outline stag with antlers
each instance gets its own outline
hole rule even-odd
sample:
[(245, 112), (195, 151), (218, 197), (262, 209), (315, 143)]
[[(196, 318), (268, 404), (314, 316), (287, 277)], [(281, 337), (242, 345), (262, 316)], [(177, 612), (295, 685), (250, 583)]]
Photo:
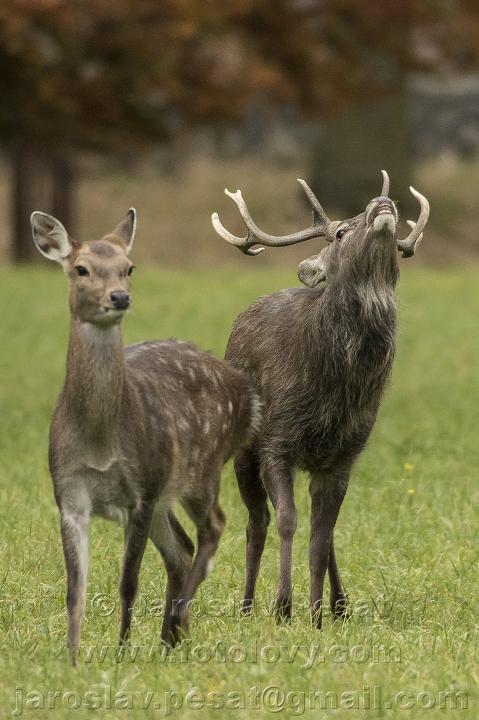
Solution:
[(363, 212), (351, 219), (332, 222), (307, 184), (299, 179), (313, 210), (313, 225), (293, 234), (277, 237), (267, 234), (255, 225), (240, 191), (225, 193), (235, 201), (248, 230), (245, 237), (235, 237), (223, 227), (216, 213), (212, 216), (213, 227), (221, 237), (248, 255), (256, 254), (266, 247), (284, 246), (322, 237), (329, 243), (322, 252), (299, 264), (299, 279), (309, 287), (288, 289), (259, 299), (235, 320), (225, 358), (250, 375), (264, 404), (263, 427), (254, 444), (236, 455), (235, 467), (241, 495), (250, 515), (247, 528), (246, 581), (243, 604), (244, 612), (250, 611), (269, 522), (268, 497), (274, 507), (280, 540), (280, 578), (275, 610), (279, 619), (292, 616), (291, 564), (293, 539), (297, 522), (293, 477), (295, 467), (310, 473), (311, 523), (309, 558), (311, 577), (311, 612), (314, 625), (321, 628), (323, 587), (327, 570), (329, 574), (331, 611), (335, 617), (347, 616), (347, 600), (336, 562), (333, 538), (335, 524), (348, 484), (352, 465), (364, 447), (371, 432), (390, 373), (395, 352), (396, 322), (395, 288), (399, 273), (396, 250), (410, 258), (421, 241), (430, 210), (425, 197), (410, 187), (421, 207), (417, 222), (408, 221), (412, 230), (405, 239), (395, 239), (399, 213), (389, 196), (389, 178), (384, 170), (381, 196), (374, 198)]

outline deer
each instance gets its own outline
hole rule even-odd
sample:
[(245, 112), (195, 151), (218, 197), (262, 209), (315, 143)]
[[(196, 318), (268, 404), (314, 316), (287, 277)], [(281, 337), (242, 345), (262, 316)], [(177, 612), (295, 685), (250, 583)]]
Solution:
[[(124, 548), (120, 584), (120, 645), (128, 642), (143, 553), (149, 538), (162, 556), (167, 575), (166, 596), (161, 641), (172, 646), (188, 633), (188, 605), (209, 571), (226, 521), (218, 499), (221, 471), (225, 461), (251, 442), (259, 426), (261, 412), (258, 398), (248, 377), (228, 363), (196, 348), (192, 343), (174, 339), (147, 341), (123, 347), (122, 321), (131, 304), (130, 284), (133, 265), (129, 257), (136, 231), (136, 212), (133, 207), (111, 233), (92, 241), (74, 241), (59, 220), (38, 210), (30, 216), (34, 243), (44, 257), (61, 265), (68, 279), (70, 324), (65, 380), (52, 415), (49, 440), (49, 464), (55, 498), (59, 511), (67, 581), (68, 646), (74, 665), (79, 649), (81, 624), (86, 606), (89, 519), (96, 515), (119, 523), (124, 529)], [(174, 513), (174, 502), (182, 506), (195, 525), (197, 536), (196, 554), (193, 543)]]
[(293, 540), (298, 521), (294, 497), (294, 471), (299, 468), (308, 474), (311, 505), (309, 556), (311, 617), (314, 628), (322, 628), (324, 582), (328, 571), (330, 587), (330, 607), (333, 619), (349, 617), (348, 599), (340, 576), (334, 546), (334, 528), (347, 489), (352, 467), (370, 436), (391, 371), (395, 352), (397, 309), (395, 289), (399, 274), (397, 250), (406, 258), (412, 256), (422, 240), (429, 213), (428, 200), (411, 186), (410, 191), (420, 204), (418, 222), (408, 221), (411, 231), (404, 239), (396, 239), (398, 210), (389, 196), (390, 181), (384, 170), (381, 195), (371, 200), (364, 211), (349, 220), (331, 221), (306, 181), (298, 179), (313, 210), (313, 223), (304, 229), (281, 237), (268, 234), (255, 225), (240, 191), (224, 191), (236, 204), (248, 231), (244, 237), (235, 236), (223, 226), (217, 213), (212, 214), (212, 226), (222, 238), (248, 255), (256, 255), (268, 247), (281, 247), (320, 237), (328, 242), (322, 251), (299, 264), (298, 275), (305, 288), (291, 288), (260, 298), (235, 319), (224, 358), (249, 375), (263, 404), (263, 421), (260, 431), (249, 448), (241, 448), (235, 457), (235, 469), (241, 496), (249, 514), (246, 535), (246, 577), (242, 611), (247, 614), (253, 610), (256, 583), (270, 520), (268, 497), (272, 505), (280, 540), (279, 583), (274, 608), (278, 622), (292, 617), (292, 582), (291, 571)]

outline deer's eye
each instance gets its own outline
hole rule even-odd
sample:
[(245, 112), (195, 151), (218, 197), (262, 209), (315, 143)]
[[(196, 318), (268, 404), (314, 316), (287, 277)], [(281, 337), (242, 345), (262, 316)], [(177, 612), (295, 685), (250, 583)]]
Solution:
[(336, 233), (336, 238), (337, 240), (341, 240), (342, 238), (346, 233), (348, 229), (347, 227), (342, 227), (338, 229)]
[(128, 276), (131, 276), (134, 268), (134, 266), (131, 266), (128, 270), (127, 272)]
[(83, 266), (79, 265), (75, 267), (75, 268), (79, 276), (88, 276), (89, 274), (88, 269)]

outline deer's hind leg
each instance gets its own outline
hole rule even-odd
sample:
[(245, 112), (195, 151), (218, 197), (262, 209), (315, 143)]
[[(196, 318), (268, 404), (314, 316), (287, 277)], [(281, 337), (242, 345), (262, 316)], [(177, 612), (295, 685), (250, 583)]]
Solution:
[[(218, 497), (220, 478), (219, 472), (213, 485), (214, 491), (213, 499), (209, 502), (205, 497), (186, 498), (183, 502), (184, 508), (194, 523), (197, 529), (197, 549), (191, 570), (187, 577), (183, 588), (181, 600), (174, 612), (172, 618), (172, 630), (177, 633), (177, 628), (184, 634), (188, 634), (188, 617), (189, 603), (193, 598), (199, 585), (206, 577), (211, 568), (218, 544), (226, 523), (226, 517), (219, 504)], [(204, 488), (206, 483), (201, 483)]]
[(246, 574), (244, 594), (241, 609), (243, 613), (247, 614), (251, 613), (254, 602), (256, 583), (266, 539), (270, 520), (270, 515), (267, 502), (267, 494), (261, 479), (259, 462), (256, 451), (251, 449), (240, 450), (235, 459), (235, 471), (241, 496), (249, 515), (246, 533)]
[(161, 634), (161, 638), (165, 643), (174, 645), (178, 639), (178, 634), (172, 631), (171, 618), (174, 611), (181, 599), (182, 591), (191, 568), (194, 551), (194, 546), (191, 540), (174, 514), (172, 510), (158, 505), (155, 509), (150, 530), (150, 539), (161, 554), (167, 574), (167, 582), (164, 611), (164, 616)]
[(261, 477), (274, 509), (280, 542), (280, 573), (277, 597), (275, 603), (275, 613), (277, 621), (290, 620), (292, 613), (292, 559), (293, 541), (297, 523), (297, 513), (294, 498), (294, 479), (291, 467), (283, 458), (265, 454), (262, 458), (261, 469)]

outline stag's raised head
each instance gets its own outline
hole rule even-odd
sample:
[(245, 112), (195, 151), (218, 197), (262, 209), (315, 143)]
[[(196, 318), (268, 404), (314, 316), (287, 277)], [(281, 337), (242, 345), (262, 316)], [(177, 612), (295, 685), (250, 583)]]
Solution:
[(44, 257), (61, 264), (69, 280), (69, 303), (72, 316), (79, 321), (104, 326), (121, 321), (125, 311), (131, 306), (130, 289), (130, 277), (134, 266), (128, 258), (134, 239), (136, 224), (136, 211), (131, 207), (126, 217), (112, 232), (99, 240), (80, 242), (71, 239), (62, 223), (52, 216), (42, 212), (35, 212), (30, 216), (34, 241), (37, 248)]
[(372, 200), (364, 211), (352, 219), (341, 221), (331, 221), (310, 188), (304, 180), (299, 180), (313, 209), (313, 224), (303, 230), (284, 236), (269, 235), (258, 228), (252, 220), (240, 190), (235, 193), (225, 192), (237, 205), (248, 230), (246, 237), (236, 237), (223, 227), (216, 212), (212, 216), (212, 223), (218, 234), (246, 254), (256, 254), (262, 251), (263, 247), (252, 249), (260, 244), (272, 247), (291, 245), (313, 238), (323, 238), (330, 244), (321, 253), (303, 262), (300, 266), (299, 274), (301, 281), (310, 286), (316, 285), (326, 278), (326, 267), (328, 277), (354, 272), (370, 272), (383, 266), (386, 271), (394, 273), (397, 266), (395, 256), (396, 246), (404, 257), (411, 257), (422, 238), (422, 233), (429, 215), (429, 205), (427, 199), (411, 187), (410, 190), (420, 203), (420, 214), (417, 222), (407, 221), (412, 229), (406, 239), (396, 240), (398, 213), (395, 205), (389, 197), (389, 177), (383, 170), (383, 185), (380, 196)]

